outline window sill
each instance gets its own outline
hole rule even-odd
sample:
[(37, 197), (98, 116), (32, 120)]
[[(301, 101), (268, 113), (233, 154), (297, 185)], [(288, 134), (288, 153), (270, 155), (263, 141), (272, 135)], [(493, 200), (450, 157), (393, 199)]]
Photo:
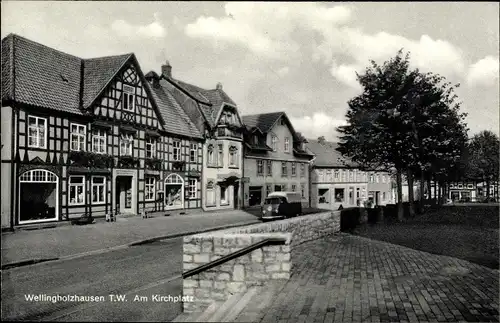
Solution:
[(68, 203), (68, 206), (83, 206), (86, 204), (84, 203), (80, 203), (76, 204), (72, 203)]
[(143, 201), (148, 202), (153, 202), (157, 201), (153, 198), (154, 199), (146, 199)]
[(220, 206), (228, 206), (231, 204), (227, 203), (221, 203)]
[(104, 205), (107, 203), (103, 201), (104, 202), (92, 202), (91, 205)]
[(227, 168), (234, 169), (239, 169), (239, 167), (237, 166), (230, 166)]

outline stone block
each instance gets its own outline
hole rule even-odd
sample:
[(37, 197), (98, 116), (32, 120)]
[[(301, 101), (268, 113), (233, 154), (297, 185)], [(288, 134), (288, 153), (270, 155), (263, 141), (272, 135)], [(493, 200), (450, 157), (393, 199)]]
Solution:
[(246, 247), (252, 244), (252, 240), (251, 236), (242, 236), (237, 238), (237, 245), (244, 247)]
[(208, 253), (213, 252), (213, 245), (212, 241), (206, 241), (202, 243), (201, 248), (202, 252), (204, 253)]
[(210, 260), (211, 262), (216, 260), (220, 258), (221, 258), (221, 256), (213, 254), (210, 255)]
[(242, 282), (229, 282), (227, 285), (227, 289), (229, 293), (233, 294), (245, 291), (246, 289), (246, 285)]
[(216, 281), (212, 284), (214, 284), (213, 287), (216, 290), (224, 290), (226, 287), (226, 282), (222, 281)]
[(183, 263), (183, 267), (184, 271), (190, 270), (198, 267), (199, 265), (192, 263)]
[(183, 288), (183, 295), (188, 296), (194, 296), (195, 292), (194, 293), (195, 289), (193, 288)]
[(227, 296), (225, 292), (212, 291), (211, 296), (214, 302), (215, 301), (225, 301), (227, 298)]
[(281, 267), (282, 271), (287, 272), (289, 272), (291, 268), (291, 264), (288, 262), (283, 262), (282, 264), (281, 262)]
[(229, 281), (231, 278), (229, 274), (227, 273), (221, 273), (217, 275), (216, 280), (219, 281)]
[(278, 262), (278, 264), (272, 264), (266, 265), (266, 271), (269, 272), (279, 272), (281, 270), (281, 266)]
[(290, 253), (279, 253), (278, 255), (277, 253), (276, 259), (280, 261), (290, 261)]
[(290, 245), (282, 245), (280, 249), (281, 249), (281, 252), (287, 252), (287, 253), (291, 252), (291, 250)]
[(245, 279), (245, 269), (243, 265), (236, 265), (234, 266), (233, 275), (233, 281), (244, 281)]
[(230, 248), (222, 247), (215, 247), (213, 253), (217, 255), (223, 256), (229, 254), (230, 252)]
[(183, 253), (186, 254), (193, 254), (200, 253), (201, 251), (201, 246), (193, 243), (185, 243), (183, 246)]
[(202, 263), (200, 264), (208, 263), (210, 260), (210, 254), (195, 254), (194, 257), (194, 262), (197, 263)]
[(199, 286), (202, 288), (212, 288), (213, 286), (213, 281), (209, 280), (200, 280), (199, 282)]
[(211, 271), (207, 271), (199, 274), (199, 275), (200, 280), (213, 280), (218, 274), (217, 272)]
[(183, 262), (185, 263), (189, 263), (193, 261), (193, 256), (189, 254), (184, 254), (183, 257)]
[(209, 298), (210, 296), (210, 289), (198, 288), (195, 291), (195, 295), (193, 295), (197, 298)]
[(251, 253), (251, 258), (252, 262), (257, 262), (259, 263), (263, 261), (263, 256), (262, 249), (257, 249)]
[(197, 287), (199, 286), (199, 282), (196, 280), (187, 278), (189, 279), (183, 279), (183, 288), (192, 288)]

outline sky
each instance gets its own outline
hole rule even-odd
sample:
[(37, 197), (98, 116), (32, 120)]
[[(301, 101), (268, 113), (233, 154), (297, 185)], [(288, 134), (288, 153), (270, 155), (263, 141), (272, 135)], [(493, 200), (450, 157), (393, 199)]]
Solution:
[(219, 81), (226, 92), (237, 104), (241, 115), (279, 111), (285, 111), (296, 129), (310, 138), (324, 136), (329, 140), (336, 140), (336, 127), (344, 124), (348, 100), (361, 92), (355, 72), (363, 72), (371, 60), (381, 63), (395, 55), (399, 49), (410, 52), (412, 67), (440, 74), (453, 84), (460, 83), (460, 87), (456, 92), (462, 104), (462, 111), (468, 113), (469, 136), (484, 129), (499, 133), (499, 4), (495, 2), (399, 2), (276, 2), (272, 3), (256, 2), (95, 2), (1, 1), (1, 37), (13, 33), (82, 58), (135, 53), (144, 73), (153, 70), (160, 73), (162, 64), (169, 60), (173, 77), (212, 90)]

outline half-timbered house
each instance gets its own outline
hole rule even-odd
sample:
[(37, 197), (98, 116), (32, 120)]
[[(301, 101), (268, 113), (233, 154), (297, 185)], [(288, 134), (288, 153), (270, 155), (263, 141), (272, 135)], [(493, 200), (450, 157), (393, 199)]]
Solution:
[(161, 67), (161, 75), (151, 72), (147, 74), (153, 82), (158, 82), (159, 86), (171, 94), (177, 101), (191, 121), (204, 136), (205, 140), (203, 147), (202, 195), (203, 209), (207, 211), (213, 210), (238, 208), (242, 206), (242, 185), (241, 181), (243, 172), (242, 143), (243, 137), (242, 133), (243, 127), (236, 103), (223, 91), (221, 83), (217, 84), (216, 89), (204, 89), (173, 78), (171, 66), (168, 62)]
[(68, 220), (82, 215), (103, 216), (108, 213), (135, 214), (145, 211), (200, 207), (199, 179), (202, 168), (202, 135), (186, 116), (179, 115), (183, 111), (168, 94), (156, 91), (146, 80), (134, 54), (85, 59), (64, 53), (11, 33), (2, 40), (2, 88), (1, 171), (3, 188), (1, 209), (2, 227), (52, 221)]

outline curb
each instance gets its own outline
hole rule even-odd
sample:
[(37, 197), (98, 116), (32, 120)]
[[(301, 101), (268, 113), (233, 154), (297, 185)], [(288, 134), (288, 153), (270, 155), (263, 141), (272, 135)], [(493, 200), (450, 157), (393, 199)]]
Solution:
[(128, 248), (130, 247), (143, 245), (155, 242), (155, 241), (178, 238), (180, 237), (198, 234), (208, 232), (221, 230), (237, 227), (260, 223), (260, 221), (252, 221), (250, 222), (240, 223), (207, 229), (187, 232), (160, 236), (136, 241), (126, 244), (113, 247), (85, 252), (66, 256), (51, 258), (43, 258), (29, 259), (7, 264), (1, 265), (1, 271), (5, 270), (27, 266), (52, 261), (62, 261), (74, 259), (92, 255), (96, 255), (109, 252)]

